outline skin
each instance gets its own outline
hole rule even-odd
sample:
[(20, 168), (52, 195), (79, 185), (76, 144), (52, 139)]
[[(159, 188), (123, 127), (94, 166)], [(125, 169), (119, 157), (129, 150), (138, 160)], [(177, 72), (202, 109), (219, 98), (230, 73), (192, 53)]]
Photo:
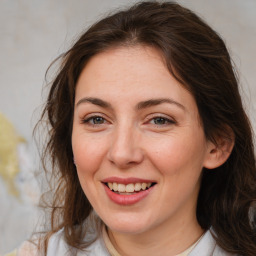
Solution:
[[(203, 167), (212, 168), (217, 167), (221, 162), (216, 153), (215, 146), (205, 138), (196, 103), (192, 95), (170, 75), (159, 52), (155, 49), (144, 46), (114, 48), (92, 57), (81, 73), (76, 88), (72, 141), (74, 157), (80, 182), (84, 192), (96, 212), (107, 226), (110, 238), (117, 250), (123, 255), (174, 255), (182, 252), (194, 243), (204, 232), (199, 225), (196, 218), (196, 205), (200, 184), (201, 171)], [(105, 191), (102, 180), (113, 176), (124, 178), (134, 177), (152, 180), (157, 183), (147, 197), (135, 204), (126, 206), (117, 204), (110, 200)], [(169, 99), (171, 102), (164, 102), (154, 105), (148, 105), (138, 108), (138, 104), (153, 99)], [(91, 101), (91, 98), (97, 98), (105, 102), (107, 106), (103, 106), (100, 101)]]

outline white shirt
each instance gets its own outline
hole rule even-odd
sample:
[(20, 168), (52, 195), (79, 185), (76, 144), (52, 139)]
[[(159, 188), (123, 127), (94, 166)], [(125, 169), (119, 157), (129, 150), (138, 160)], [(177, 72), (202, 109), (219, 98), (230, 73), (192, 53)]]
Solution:
[[(226, 252), (221, 249), (216, 243), (210, 231), (207, 231), (194, 247), (187, 255), (190, 256), (231, 256), (232, 254)], [(68, 256), (73, 255), (72, 250), (73, 250), (64, 240), (64, 234), (63, 230), (61, 230), (50, 237), (47, 253), (47, 256)], [(85, 250), (87, 251), (77, 251), (77, 256), (111, 256), (106, 246), (102, 236), (101, 236)], [(17, 256), (40, 256), (39, 252), (36, 250), (35, 246), (28, 242), (25, 242), (17, 252)]]

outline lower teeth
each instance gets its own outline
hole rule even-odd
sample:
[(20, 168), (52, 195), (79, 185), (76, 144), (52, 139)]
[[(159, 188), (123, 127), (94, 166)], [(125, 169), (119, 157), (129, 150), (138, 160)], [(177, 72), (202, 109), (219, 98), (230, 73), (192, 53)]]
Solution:
[(109, 188), (107, 184), (106, 185), (112, 192), (123, 195), (130, 195), (138, 193), (142, 191), (148, 190), (150, 188), (154, 185), (153, 183), (150, 187), (148, 187), (144, 190), (142, 189), (138, 191), (130, 192), (124, 192), (114, 191), (114, 190)]
[(132, 192), (120, 192), (112, 190), (111, 191), (118, 194), (125, 195), (130, 195), (138, 193), (142, 191), (144, 191), (148, 189), (147, 187), (145, 190), (136, 191)]
[(119, 192), (111, 190), (114, 191), (112, 192), (122, 195), (132, 195), (137, 193), (141, 191), (135, 192)]

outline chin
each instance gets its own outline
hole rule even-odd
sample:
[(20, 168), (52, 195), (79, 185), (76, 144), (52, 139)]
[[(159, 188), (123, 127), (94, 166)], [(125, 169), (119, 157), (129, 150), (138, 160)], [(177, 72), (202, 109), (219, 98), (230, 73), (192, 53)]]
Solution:
[(149, 225), (147, 222), (141, 221), (141, 218), (137, 221), (134, 220), (126, 217), (127, 218), (120, 218), (122, 219), (114, 218), (112, 220), (104, 222), (110, 230), (114, 231), (115, 232), (122, 233), (135, 234), (139, 234), (145, 232), (148, 228), (149, 230)]

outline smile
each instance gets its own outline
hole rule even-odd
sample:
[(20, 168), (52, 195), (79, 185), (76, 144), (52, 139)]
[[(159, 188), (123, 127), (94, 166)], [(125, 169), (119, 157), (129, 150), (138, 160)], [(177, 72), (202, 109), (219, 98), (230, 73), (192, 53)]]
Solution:
[(150, 191), (153, 191), (155, 186), (157, 183), (151, 180), (147, 180), (135, 178), (130, 178), (126, 179), (114, 177), (110, 178), (109, 178), (102, 181), (106, 194), (110, 200), (116, 204), (121, 205), (126, 205), (124, 206), (136, 204), (141, 201), (153, 192)]
[(131, 193), (135, 193), (149, 189), (149, 188), (155, 184), (156, 183), (150, 183), (152, 182), (147, 183), (143, 182), (144, 183), (130, 183), (125, 185), (125, 184), (113, 182), (108, 182), (106, 184), (111, 191), (116, 192), (120, 194), (125, 194), (127, 195)]

